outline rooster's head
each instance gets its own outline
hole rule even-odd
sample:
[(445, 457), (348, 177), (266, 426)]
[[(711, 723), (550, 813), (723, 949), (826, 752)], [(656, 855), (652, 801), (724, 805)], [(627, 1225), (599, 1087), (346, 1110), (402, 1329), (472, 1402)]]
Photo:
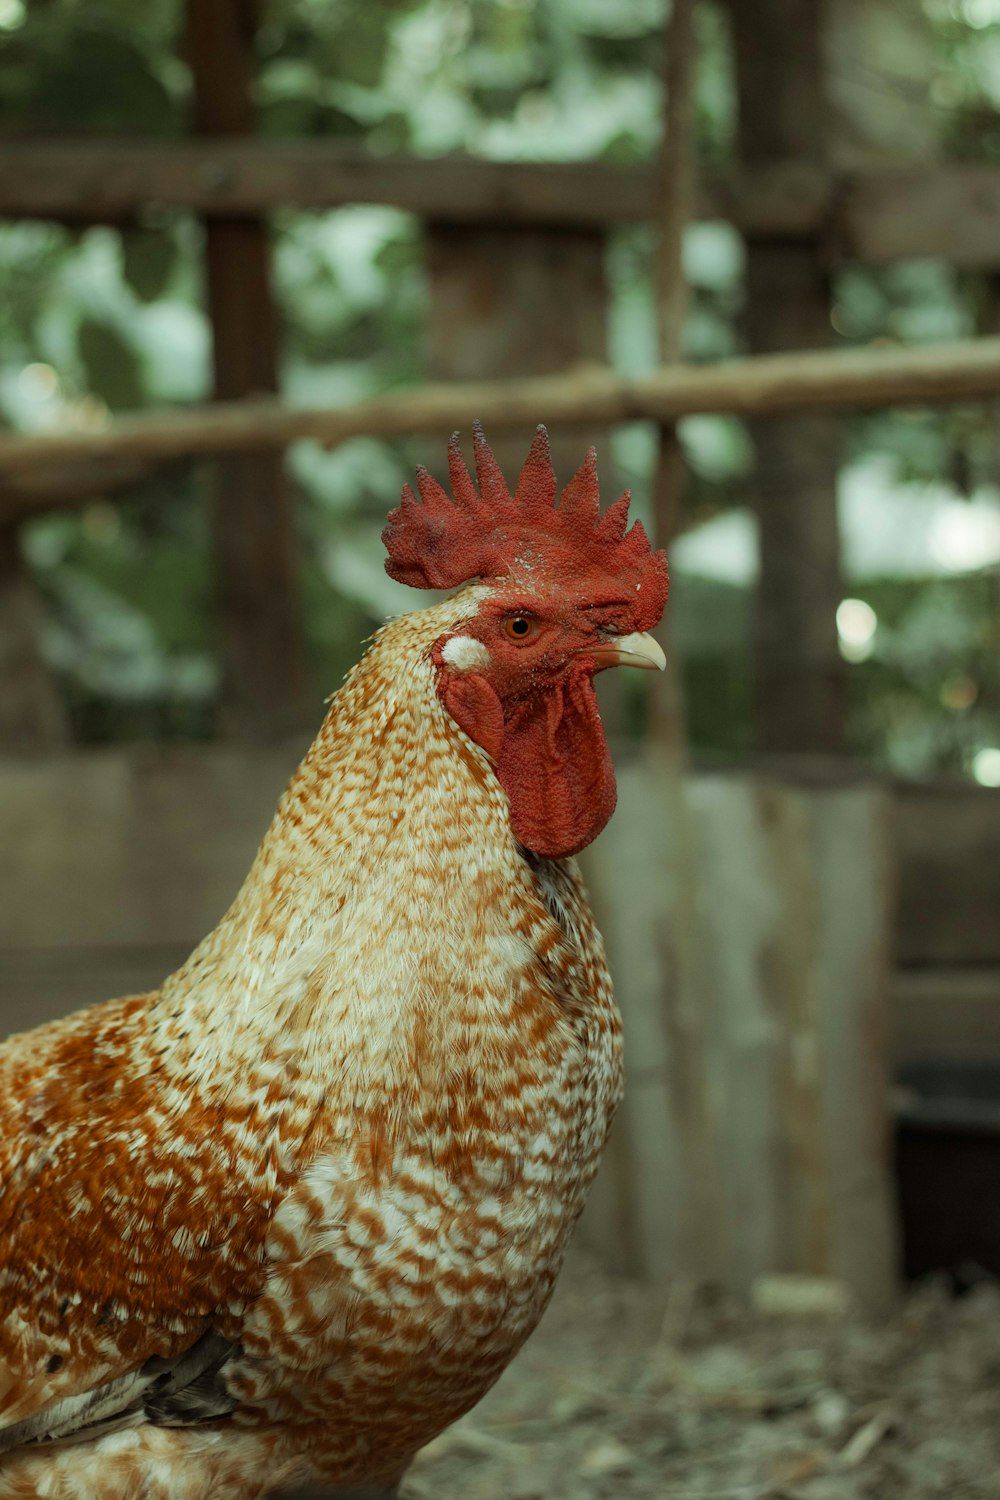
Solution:
[(469, 593), (469, 615), (437, 640), (432, 651), (439, 697), (458, 726), (489, 755), (508, 800), (513, 831), (523, 846), (542, 856), (561, 857), (578, 852), (596, 837), (614, 811), (616, 784), (592, 680), (597, 671), (619, 663), (659, 669), (666, 664), (660, 647), (647, 633), (660, 619), (668, 591), (665, 553), (652, 551), (640, 521), (629, 527), (627, 491), (601, 516), (594, 449), (558, 498), (545, 428), (539, 427), (512, 495), (478, 425), (474, 428), (475, 484), (466, 467), (456, 433), (448, 447), (452, 497), (424, 469), (416, 471), (420, 500), (407, 485), (383, 532), (390, 576), (420, 588), (452, 588), (477, 581)]

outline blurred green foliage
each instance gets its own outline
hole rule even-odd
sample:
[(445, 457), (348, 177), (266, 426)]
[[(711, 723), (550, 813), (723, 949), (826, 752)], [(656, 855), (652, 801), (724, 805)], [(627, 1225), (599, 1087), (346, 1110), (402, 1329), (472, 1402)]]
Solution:
[[(430, 154), (459, 150), (499, 159), (650, 161), (658, 143), (662, 0), (267, 0), (257, 36), (258, 129), (270, 138), (322, 136), (362, 143), (373, 151)], [(203, 468), (181, 465), (160, 472), (122, 501), (44, 517), (24, 528), (25, 554), (47, 598), (46, 648), (82, 739), (211, 734), (217, 686), (208, 510), (212, 476)], [(73, 231), (48, 224), (0, 224), (0, 420), (25, 428), (207, 396), (210, 336), (202, 312), (201, 235), (192, 221), (152, 208), (138, 228)], [(427, 305), (421, 226), (400, 211), (360, 206), (320, 215), (283, 211), (273, 222), (275, 276), (284, 316), (285, 392), (296, 402), (343, 402), (422, 379)], [(1000, 743), (998, 600), (993, 575), (852, 579), (880, 621), (871, 656), (852, 668), (855, 746), (876, 762), (909, 773), (968, 769), (978, 747)], [(6, 132), (90, 132), (175, 137), (187, 130), (189, 89), (178, 0), (0, 0), (0, 125)], [(356, 657), (358, 642), (397, 601), (380, 568), (376, 526), (419, 452), (419, 444), (357, 441), (328, 454), (303, 443), (288, 458), (300, 499), (303, 611), (318, 704)], [(870, 56), (856, 66), (890, 112), (904, 88), (916, 90), (941, 154), (991, 161), (1000, 154), (1000, 0), (913, 0), (931, 51), (928, 79), (906, 84)], [(676, 606), (694, 746), (705, 753), (738, 754), (750, 747), (751, 579), (677, 570)], [(844, 343), (929, 341), (997, 326), (998, 286), (932, 263), (838, 270), (831, 289), (832, 324)], [(946, 484), (960, 497), (995, 491), (1000, 463), (994, 413), (983, 408), (881, 414), (845, 423), (847, 460), (889, 454), (898, 485)], [(741, 349), (742, 242), (725, 224), (697, 224), (687, 238), (685, 261), (693, 292), (685, 340), (688, 357), (708, 361)], [(697, 417), (682, 426), (692, 473), (685, 523), (690, 529), (746, 506), (752, 485), (753, 448), (739, 421)], [(655, 363), (648, 232), (634, 227), (610, 237), (611, 357), (621, 370), (640, 371)], [(718, 168), (734, 162), (733, 62), (723, 6), (705, 0), (699, 8), (698, 147), (702, 162)], [(638, 423), (614, 434), (614, 465), (644, 506), (654, 435)]]

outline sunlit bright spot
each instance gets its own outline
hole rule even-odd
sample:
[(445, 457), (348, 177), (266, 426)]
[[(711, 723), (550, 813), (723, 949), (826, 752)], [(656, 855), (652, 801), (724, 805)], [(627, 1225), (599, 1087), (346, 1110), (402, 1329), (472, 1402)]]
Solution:
[(973, 678), (964, 673), (953, 673), (946, 678), (941, 687), (939, 695), (942, 706), (954, 712), (966, 712), (977, 702), (979, 694), (979, 686)]
[(984, 747), (975, 754), (972, 760), (972, 773), (976, 781), (982, 785), (993, 787), (1000, 787), (1000, 747)]
[(990, 26), (1000, 24), (1000, 0), (962, 0), (962, 17), (969, 26), (978, 29), (984, 29)]
[[(49, 401), (58, 394), (60, 386), (58, 374), (53, 367), (46, 363), (34, 362), (24, 367), (18, 376), (18, 385), (23, 395), (31, 401)], [(1, 8), (4, 0), (0, 0)]]
[(845, 598), (839, 605), (836, 614), (836, 621), (841, 655), (848, 661), (857, 663), (867, 660), (873, 653), (878, 620), (875, 611), (865, 601), (854, 598)]
[(956, 500), (942, 506), (934, 517), (928, 535), (928, 548), (933, 558), (942, 566), (952, 572), (971, 571), (991, 565), (1000, 560), (1000, 512), (994, 507), (977, 506)]
[(23, 0), (0, 0), (0, 29), (13, 30), (17, 28), (25, 21), (26, 9)]

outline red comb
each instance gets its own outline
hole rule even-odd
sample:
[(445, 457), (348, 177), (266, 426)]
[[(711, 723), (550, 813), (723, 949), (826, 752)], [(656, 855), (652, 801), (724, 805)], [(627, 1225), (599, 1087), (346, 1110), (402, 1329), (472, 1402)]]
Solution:
[(609, 572), (635, 574), (637, 591), (647, 580), (652, 586), (644, 602), (654, 606), (654, 596), (659, 595), (658, 619), (666, 596), (666, 570), (663, 552), (654, 553), (639, 520), (628, 530), (628, 490), (601, 516), (595, 453), (593, 447), (556, 502), (556, 483), (545, 426), (538, 426), (512, 497), (478, 422), (472, 425), (478, 490), (466, 466), (456, 433), (450, 439), (448, 457), (452, 496), (421, 466), (416, 471), (420, 499), (405, 485), (399, 507), (392, 511), (381, 536), (388, 552), (385, 569), (395, 580), (419, 588), (449, 589), (476, 578), (504, 577), (520, 562), (534, 567), (540, 556), (561, 570), (590, 571), (596, 567)]

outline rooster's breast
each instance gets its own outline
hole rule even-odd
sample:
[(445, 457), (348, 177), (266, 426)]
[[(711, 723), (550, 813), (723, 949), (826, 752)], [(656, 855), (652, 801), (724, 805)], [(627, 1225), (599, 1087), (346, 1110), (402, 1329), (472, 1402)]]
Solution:
[(329, 1120), (325, 1144), (277, 1213), (268, 1245), (270, 1280), (243, 1329), (243, 1358), (228, 1379), (248, 1421), (316, 1423), (316, 1468), (333, 1483), (370, 1473), (373, 1453), (403, 1467), (415, 1450), (477, 1400), (504, 1368), (542, 1314), (599, 1157), (621, 1087), (619, 1030), (600, 952), (584, 953), (569, 910), (559, 919), (533, 911), (532, 960), (476, 1027), (467, 1024), (446, 1041), (447, 1066), (428, 1072), (409, 1101), (356, 1096)]

